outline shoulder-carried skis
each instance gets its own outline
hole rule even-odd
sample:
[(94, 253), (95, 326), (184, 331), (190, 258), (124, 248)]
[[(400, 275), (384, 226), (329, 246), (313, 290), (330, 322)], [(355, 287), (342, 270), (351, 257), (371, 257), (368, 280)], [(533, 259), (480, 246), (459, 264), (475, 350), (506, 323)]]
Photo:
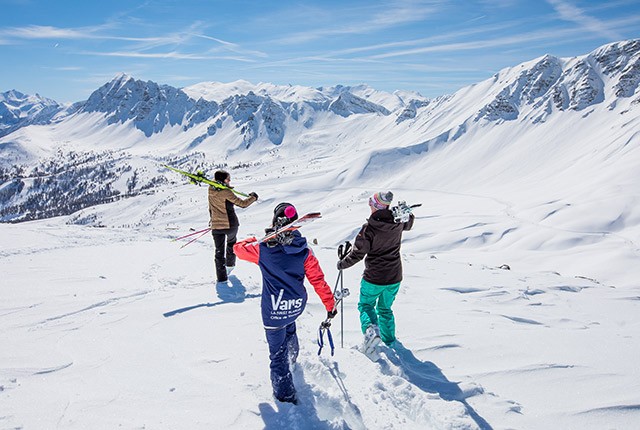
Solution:
[(249, 195), (235, 190), (233, 187), (229, 187), (216, 181), (214, 181), (206, 177), (203, 172), (199, 171), (196, 173), (192, 173), (181, 170), (167, 165), (162, 166), (173, 171), (181, 174), (189, 178), (190, 182), (198, 185), (202, 183), (221, 189), (227, 189), (231, 190), (234, 194), (245, 197), (249, 197)]
[(261, 242), (265, 242), (270, 240), (285, 232), (290, 231), (296, 230), (302, 227), (303, 225), (315, 220), (321, 218), (321, 212), (313, 212), (304, 215), (292, 223), (285, 226), (279, 228), (269, 233), (259, 240)]

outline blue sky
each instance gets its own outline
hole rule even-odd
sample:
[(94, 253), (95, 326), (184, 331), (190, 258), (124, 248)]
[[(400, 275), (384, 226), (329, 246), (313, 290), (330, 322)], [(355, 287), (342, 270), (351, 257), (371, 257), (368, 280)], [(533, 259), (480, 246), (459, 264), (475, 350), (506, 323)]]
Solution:
[(640, 0), (587, 1), (579, 0), (391, 0), (323, 1), (167, 0), (147, 1), (125, 0), (0, 0), (0, 91), (15, 89), (27, 93), (37, 93), (61, 102), (80, 101), (121, 71), (138, 78), (181, 87), (204, 81), (228, 82), (237, 80), (313, 86), (368, 84), (379, 90), (413, 90), (429, 97), (452, 93), (464, 86), (484, 80), (503, 68), (547, 54), (565, 57), (585, 54), (606, 43), (640, 37)]

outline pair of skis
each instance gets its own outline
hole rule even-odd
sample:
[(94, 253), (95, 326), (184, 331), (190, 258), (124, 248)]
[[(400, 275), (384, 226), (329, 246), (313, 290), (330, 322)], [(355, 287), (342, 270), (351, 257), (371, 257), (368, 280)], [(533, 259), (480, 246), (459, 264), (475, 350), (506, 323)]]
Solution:
[(197, 236), (196, 237), (191, 239), (180, 247), (180, 249), (181, 249), (192, 243), (196, 241), (209, 232), (212, 228), (208, 227), (207, 228), (197, 231), (188, 234), (174, 239), (171, 241), (177, 241), (188, 238), (193, 236)]
[(219, 189), (227, 189), (231, 190), (234, 194), (245, 197), (249, 197), (249, 195), (241, 192), (237, 191), (232, 187), (227, 186), (216, 181), (210, 179), (206, 177), (202, 171), (197, 171), (195, 174), (172, 167), (167, 165), (162, 166), (166, 168), (183, 175), (189, 178), (189, 181), (194, 184), (198, 185), (202, 183), (212, 186)]
[[(212, 186), (219, 189), (230, 189), (234, 194), (245, 197), (250, 197), (247, 194), (237, 191), (233, 188), (207, 178), (203, 172), (199, 171), (192, 173), (167, 165), (162, 166), (187, 177), (191, 183), (198, 185), (202, 183)], [(265, 242), (271, 240), (288, 231), (296, 230), (305, 224), (321, 217), (320, 212), (313, 212), (305, 215), (300, 218), (293, 223), (277, 229), (261, 238), (259, 242)], [(197, 236), (181, 246), (181, 249), (197, 240), (209, 232), (212, 228), (207, 228), (173, 239), (176, 241), (188, 238), (193, 236)]]
[[(321, 212), (313, 212), (304, 215), (292, 223), (277, 229), (269, 233), (260, 239), (259, 242), (266, 242), (274, 239), (283, 233), (300, 229), (304, 225), (321, 217)], [(204, 229), (190, 233), (186, 235), (173, 239), (173, 241), (177, 241), (196, 236), (181, 246), (181, 249), (194, 242), (209, 232), (212, 229), (209, 227)]]
[[(193, 173), (178, 169), (168, 165), (163, 165), (163, 167), (183, 175), (187, 177), (191, 183), (198, 185), (202, 183), (212, 186), (219, 189), (230, 189), (234, 194), (245, 197), (250, 197), (247, 194), (237, 191), (233, 188), (207, 178), (201, 170)], [(212, 228), (205, 228), (174, 239), (172, 241), (177, 241), (195, 236), (179, 248), (181, 249), (196, 241), (209, 232)]]
[(306, 224), (322, 217), (320, 212), (312, 212), (304, 215), (292, 223), (278, 228), (262, 237), (258, 242), (266, 242), (272, 240), (276, 238), (282, 234), (290, 231), (294, 231), (299, 229)]

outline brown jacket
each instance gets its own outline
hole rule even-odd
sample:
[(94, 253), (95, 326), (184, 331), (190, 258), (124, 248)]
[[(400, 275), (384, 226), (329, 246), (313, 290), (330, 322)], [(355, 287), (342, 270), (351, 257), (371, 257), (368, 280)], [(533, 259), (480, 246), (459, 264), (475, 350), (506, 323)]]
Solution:
[(208, 196), (210, 219), (210, 225), (212, 229), (226, 229), (239, 226), (239, 222), (234, 209), (234, 205), (244, 208), (247, 207), (257, 200), (255, 197), (251, 196), (243, 200), (235, 195), (230, 189), (220, 189), (210, 186), (208, 192)]

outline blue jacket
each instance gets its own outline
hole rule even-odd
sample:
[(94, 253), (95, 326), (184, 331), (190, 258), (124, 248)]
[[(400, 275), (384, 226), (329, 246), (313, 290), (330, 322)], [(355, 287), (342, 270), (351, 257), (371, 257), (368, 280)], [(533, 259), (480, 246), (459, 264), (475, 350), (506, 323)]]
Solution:
[(238, 258), (258, 264), (262, 272), (263, 284), (261, 305), (263, 323), (266, 329), (275, 329), (285, 326), (294, 321), (304, 310), (307, 300), (307, 292), (303, 281), (307, 277), (328, 311), (333, 309), (334, 303), (333, 295), (329, 286), (325, 281), (317, 259), (309, 247), (305, 238), (295, 231), (293, 241), (288, 245), (278, 244), (269, 247), (266, 243), (258, 243), (254, 237), (237, 243), (233, 248)]

